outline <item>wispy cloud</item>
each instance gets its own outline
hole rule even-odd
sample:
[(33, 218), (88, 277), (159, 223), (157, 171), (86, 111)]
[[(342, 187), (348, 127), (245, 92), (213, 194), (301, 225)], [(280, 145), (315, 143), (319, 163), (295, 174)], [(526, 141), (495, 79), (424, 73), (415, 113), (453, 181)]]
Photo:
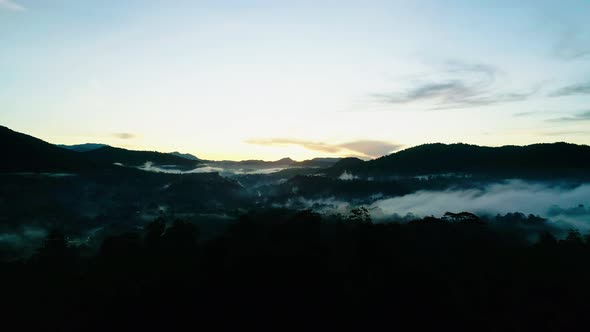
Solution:
[(332, 154), (339, 153), (353, 152), (361, 157), (366, 157), (373, 158), (385, 155), (400, 149), (401, 145), (395, 144), (388, 142), (372, 140), (361, 140), (338, 144), (331, 144), (304, 140), (283, 138), (271, 138), (269, 139), (251, 139), (246, 141), (246, 143), (259, 145), (276, 146), (283, 146), (294, 145), (301, 146), (309, 150)]
[(547, 120), (549, 122), (575, 122), (586, 121), (590, 121), (590, 111), (586, 111), (581, 113), (568, 116), (551, 119)]
[(343, 150), (337, 146), (331, 145), (325, 143), (308, 141), (295, 139), (281, 138), (270, 138), (268, 139), (252, 139), (246, 140), (246, 143), (250, 144), (272, 146), (274, 145), (279, 146), (298, 145), (310, 150), (321, 152), (330, 153), (336, 153)]
[(396, 144), (394, 144), (387, 142), (371, 140), (360, 140), (337, 145), (340, 147), (356, 152), (358, 152), (370, 157), (379, 157), (400, 149), (403, 146)]
[(26, 10), (26, 8), (11, 0), (0, 0), (0, 9), (12, 11), (22, 11)]
[(535, 133), (536, 135), (541, 136), (563, 136), (582, 135), (588, 135), (589, 133), (588, 131), (572, 130), (560, 130), (558, 131), (544, 131)]
[(571, 22), (562, 22), (562, 30), (556, 43), (553, 48), (553, 53), (557, 58), (568, 61), (580, 59), (590, 55), (590, 40), (587, 35), (582, 33), (583, 29)]
[(550, 94), (550, 96), (555, 97), (559, 97), (577, 95), (590, 95), (590, 81), (587, 82), (579, 83), (566, 86), (557, 90)]
[(429, 103), (426, 109), (448, 109), (472, 107), (525, 100), (535, 93), (537, 89), (519, 92), (509, 92), (497, 91), (494, 86), (500, 71), (495, 67), (482, 64), (473, 64), (454, 61), (446, 63), (445, 70), (438, 75), (446, 78), (444, 79), (418, 82), (403, 92), (377, 93), (372, 95), (378, 102), (395, 105), (419, 103)]
[(138, 136), (132, 133), (114, 133), (113, 136), (120, 139), (132, 139), (137, 137)]
[(525, 117), (532, 116), (538, 114), (538, 112), (521, 112), (517, 113), (514, 113), (513, 116), (516, 117)]

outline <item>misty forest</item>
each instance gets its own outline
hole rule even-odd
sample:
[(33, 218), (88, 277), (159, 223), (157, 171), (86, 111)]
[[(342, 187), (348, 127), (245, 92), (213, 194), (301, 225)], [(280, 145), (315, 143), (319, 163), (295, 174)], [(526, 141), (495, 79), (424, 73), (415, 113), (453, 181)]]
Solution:
[(115, 320), (124, 328), (179, 328), (188, 324), (225, 328), (286, 329), (397, 326), (432, 329), (443, 326), (490, 331), (536, 329), (567, 330), (581, 324), (589, 307), (590, 279), (590, 209), (584, 205), (590, 197), (590, 147), (563, 143), (491, 148), (462, 144), (426, 144), (371, 160), (326, 158), (296, 162), (287, 158), (272, 162), (253, 160), (238, 162), (204, 160), (183, 154), (125, 150), (103, 145), (57, 146), (2, 127), (0, 141), (4, 155), (0, 188), (2, 275), (8, 317), (18, 317), (26, 327), (72, 331), (109, 329)]
[(497, 332), (590, 331), (590, 0), (346, 0), (179, 0), (157, 1), (131, 0), (0, 0), (0, 331), (274, 331), (443, 331)]

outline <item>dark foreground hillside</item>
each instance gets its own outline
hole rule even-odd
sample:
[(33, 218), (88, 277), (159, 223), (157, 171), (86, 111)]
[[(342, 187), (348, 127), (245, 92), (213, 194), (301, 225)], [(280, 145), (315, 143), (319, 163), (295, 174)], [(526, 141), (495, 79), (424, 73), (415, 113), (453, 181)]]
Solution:
[[(104, 240), (97, 256), (80, 256), (81, 248), (70, 247), (61, 231), (52, 232), (37, 253), (29, 260), (2, 264), (1, 269), (5, 324), (14, 319), (21, 330), (55, 331), (242, 330), (334, 330), (338, 329), (377, 330), (562, 331), (586, 329), (590, 294), (590, 242), (572, 229), (564, 240), (557, 240), (547, 232), (536, 233), (531, 243), (529, 234), (494, 226), (469, 213), (449, 214), (440, 219), (430, 217), (406, 223), (373, 224), (365, 209), (356, 209), (347, 217), (323, 217), (310, 211), (271, 210), (244, 215), (220, 237), (213, 240), (199, 241), (199, 228), (188, 222), (156, 220), (143, 230), (109, 237)], [(523, 220), (527, 227), (543, 221), (531, 217)]]
[(110, 165), (99, 165), (94, 162), (80, 157), (76, 152), (64, 149), (31, 136), (13, 131), (5, 127), (0, 125), (0, 150), (2, 154), (2, 163), (0, 163), (0, 173), (9, 172), (50, 172), (95, 171), (101, 169), (109, 169)]

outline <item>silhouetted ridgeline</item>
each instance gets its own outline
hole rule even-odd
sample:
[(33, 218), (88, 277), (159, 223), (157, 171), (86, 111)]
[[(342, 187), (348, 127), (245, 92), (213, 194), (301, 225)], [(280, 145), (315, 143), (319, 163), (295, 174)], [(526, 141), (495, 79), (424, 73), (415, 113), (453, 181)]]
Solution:
[[(355, 158), (320, 158), (299, 162), (286, 158), (273, 162), (249, 160), (239, 162), (227, 161), (215, 162), (215, 166), (266, 167), (327, 167), (319, 172), (334, 177), (339, 177), (346, 171), (355, 176), (371, 177), (378, 176), (403, 176), (458, 173), (481, 175), (513, 177), (557, 177), (588, 176), (590, 167), (590, 146), (564, 143), (540, 144), (521, 146), (484, 147), (465, 144), (442, 144), (438, 143), (418, 146), (401, 151), (373, 160), (365, 161)], [(83, 152), (78, 153), (57, 147), (27, 135), (15, 132), (5, 127), (0, 127), (1, 148), (7, 162), (2, 163), (1, 171), (79, 171), (100, 167), (108, 167), (115, 163), (121, 163), (128, 166), (141, 166), (148, 160), (157, 165), (174, 165), (188, 169), (196, 167), (204, 161), (175, 154), (144, 151), (135, 151), (94, 144), (89, 149), (85, 144), (72, 149)]]
[(192, 160), (196, 160), (194, 161), (200, 160), (199, 158), (191, 154), (187, 153), (182, 153), (175, 151), (176, 152), (172, 152), (169, 154), (173, 155), (187, 159)]
[(82, 149), (80, 152), (57, 146), (27, 135), (15, 132), (5, 127), (0, 126), (0, 146), (3, 156), (3, 161), (0, 165), (0, 171), (5, 172), (69, 172), (82, 173), (90, 171), (111, 171), (122, 168), (113, 166), (114, 163), (121, 163), (130, 166), (140, 166), (149, 161), (161, 165), (167, 165), (171, 164), (183, 167), (194, 168), (199, 162), (165, 153), (142, 151), (134, 151), (104, 146), (93, 149)]
[[(169, 154), (93, 146), (80, 147), (84, 152), (71, 151), (1, 127), (0, 142), (4, 157), (0, 172), (0, 273), (5, 327), (16, 321), (21, 330), (73, 331), (211, 329), (299, 330), (380, 329), (499, 331), (547, 330), (564, 331), (587, 325), (584, 319), (590, 307), (590, 238), (569, 227), (587, 230), (589, 147), (562, 143), (493, 148), (464, 145), (430, 144), (409, 149), (371, 161), (356, 159), (315, 159), (299, 163), (287, 158), (275, 161), (210, 162)], [(174, 165), (186, 170), (201, 166), (221, 173), (157, 173), (136, 169), (148, 161), (161, 166)], [(441, 209), (458, 211), (438, 217), (428, 216)], [(528, 214), (513, 213), (523, 207)]]
[(588, 175), (590, 171), (590, 146), (564, 143), (554, 143), (552, 144), (536, 144), (525, 146), (484, 147), (465, 144), (426, 144), (400, 151), (377, 159), (364, 162), (353, 159), (342, 160), (326, 172), (333, 176), (339, 176), (346, 170), (356, 175), (371, 176), (402, 175), (420, 175), (452, 173), (458, 173), (494, 175), (518, 177), (533, 177), (538, 176), (565, 177), (579, 175)]
[(81, 157), (76, 152), (64, 149), (27, 135), (15, 132), (5, 127), (0, 126), (0, 150), (2, 154), (2, 160), (0, 167), (0, 172), (59, 172), (80, 171), (95, 170), (107, 165), (99, 165), (94, 162)]
[(250, 160), (238, 161), (206, 161), (189, 154), (174, 153), (164, 153), (153, 151), (137, 151), (117, 148), (102, 144), (94, 143), (75, 145), (54, 145), (28, 135), (16, 132), (4, 127), (0, 126), (1, 147), (5, 161), (0, 167), (1, 172), (84, 172), (98, 170), (113, 170), (113, 164), (119, 164), (130, 167), (140, 167), (148, 162), (155, 166), (174, 166), (175, 169), (190, 170), (200, 166), (210, 165), (218, 168), (226, 167), (244, 169), (286, 168), (290, 167), (297, 168), (309, 167), (314, 168), (323, 168), (331, 166), (340, 160), (339, 158), (318, 158), (297, 162), (289, 158), (285, 158), (275, 161)]
[(175, 330), (189, 327), (205, 329), (307, 330), (352, 328), (359, 329), (465, 330), (476, 331), (572, 330), (584, 325), (590, 293), (590, 265), (583, 263), (590, 259), (590, 240), (572, 229), (562, 241), (539, 228), (533, 244), (521, 233), (493, 225), (513, 221), (531, 226), (543, 224), (543, 220), (533, 216), (506, 215), (489, 222), (469, 213), (447, 214), (442, 218), (429, 217), (406, 223), (373, 224), (366, 209), (360, 208), (345, 216), (323, 217), (311, 211), (265, 210), (245, 214), (219, 237), (204, 241), (197, 226), (187, 221), (158, 219), (137, 230), (105, 238), (96, 255), (84, 256), (85, 245), (74, 247), (60, 231), (52, 231), (31, 260), (2, 264), (1, 283), (6, 286), (3, 295), (5, 324), (16, 318), (21, 329), (72, 331), (139, 330)]
[(341, 158), (315, 158), (308, 160), (300, 161), (302, 162), (295, 161), (290, 158), (284, 158), (274, 161), (253, 160), (231, 161), (218, 161), (212, 162), (213, 165), (221, 167), (260, 168), (283, 168), (296, 167), (301, 168), (305, 167), (316, 168), (326, 168), (332, 166), (338, 162)]
[(107, 146), (108, 145), (97, 143), (84, 143), (86, 144), (66, 145), (61, 144), (57, 145), (57, 146), (70, 150), (77, 152), (84, 152), (93, 150)]
[(137, 151), (129, 150), (107, 146), (96, 149), (81, 152), (85, 158), (106, 164), (120, 163), (126, 166), (141, 166), (148, 161), (152, 162), (157, 165), (173, 165), (183, 167), (190, 169), (194, 168), (201, 162), (198, 160), (193, 160), (167, 153), (154, 152), (150, 151)]

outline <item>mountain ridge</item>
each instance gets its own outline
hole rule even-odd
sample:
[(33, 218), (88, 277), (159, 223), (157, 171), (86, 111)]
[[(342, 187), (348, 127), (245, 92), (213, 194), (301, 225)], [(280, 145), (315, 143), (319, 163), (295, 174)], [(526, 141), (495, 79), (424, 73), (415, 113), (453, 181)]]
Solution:
[(0, 164), (0, 171), (5, 172), (65, 172), (93, 170), (99, 169), (104, 166), (83, 158), (76, 152), (63, 148), (26, 134), (14, 131), (4, 126), (0, 126), (0, 150), (2, 151), (5, 162)]
[(104, 147), (80, 153), (90, 160), (113, 164), (118, 163), (127, 166), (138, 167), (143, 165), (148, 162), (152, 162), (156, 165), (174, 165), (188, 168), (193, 167), (193, 168), (200, 164), (200, 161), (192, 160), (166, 153), (154, 151), (139, 151), (113, 147), (109, 146), (104, 146)]
[[(549, 174), (553, 173), (568, 174), (588, 174), (590, 170), (590, 146), (563, 142), (540, 143), (521, 146), (517, 145), (508, 145), (497, 147), (482, 146), (460, 143), (451, 144), (435, 143), (424, 144), (409, 148), (375, 159), (366, 161), (356, 158), (316, 158), (299, 162), (289, 158), (283, 158), (276, 161), (249, 160), (241, 161), (226, 161), (210, 162), (216, 165), (230, 165), (234, 167), (319, 167), (327, 176), (338, 177), (345, 171), (368, 177), (375, 176), (434, 174), (449, 173), (487, 173), (519, 176), (525, 174)], [(5, 161), (0, 168), (4, 172), (31, 172), (71, 171), (107, 168), (118, 162), (126, 166), (139, 167), (148, 162), (164, 166), (173, 165), (187, 169), (205, 165), (206, 161), (188, 159), (168, 153), (152, 151), (137, 151), (105, 146), (80, 152), (73, 151), (44, 141), (29, 135), (14, 131), (4, 126), (0, 126), (0, 147), (4, 152)], [(99, 143), (89, 143), (81, 145), (87, 148), (94, 148)]]
[(168, 153), (171, 155), (172, 155), (190, 160), (197, 161), (201, 160), (201, 159), (189, 153), (183, 153), (176, 151)]
[(69, 145), (61, 144), (57, 144), (57, 146), (65, 149), (77, 152), (84, 152), (93, 150), (107, 146), (106, 144), (96, 143), (85, 143), (81, 144)]
[(590, 146), (561, 142), (555, 143), (540, 143), (521, 146), (515, 145), (508, 145), (497, 147), (482, 146), (460, 143), (451, 144), (435, 143), (424, 144), (406, 149), (375, 159), (367, 161), (357, 161), (350, 165), (343, 165), (344, 160), (328, 169), (326, 173), (332, 176), (339, 176), (343, 170), (366, 176), (393, 175), (409, 175), (455, 173), (479, 173), (510, 174), (519, 175), (528, 172), (534, 174), (555, 172), (576, 172), (587, 173), (590, 168)]

